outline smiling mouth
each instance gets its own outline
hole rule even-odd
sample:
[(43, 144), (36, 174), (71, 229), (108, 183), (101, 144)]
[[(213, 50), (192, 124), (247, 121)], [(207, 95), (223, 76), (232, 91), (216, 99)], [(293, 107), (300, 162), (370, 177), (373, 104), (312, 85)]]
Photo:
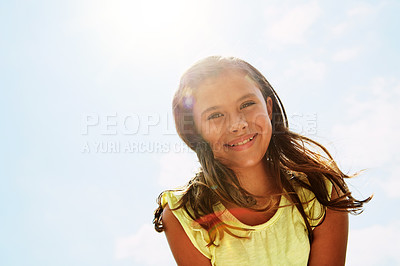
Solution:
[(257, 132), (255, 135), (241, 142), (234, 144), (224, 144), (225, 146), (232, 147), (240, 146), (245, 144), (253, 140), (258, 134)]

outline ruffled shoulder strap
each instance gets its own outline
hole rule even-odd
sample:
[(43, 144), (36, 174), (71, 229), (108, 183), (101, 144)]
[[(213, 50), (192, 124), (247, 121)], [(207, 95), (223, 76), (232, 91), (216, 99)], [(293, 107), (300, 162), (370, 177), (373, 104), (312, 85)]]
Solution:
[[(316, 198), (313, 192), (301, 186), (296, 182), (293, 181), (292, 184), (301, 202), (302, 202), (303, 208), (308, 218), (308, 221), (313, 228), (320, 224), (324, 218), (326, 207), (321, 204)], [(295, 177), (308, 184), (310, 184), (305, 173), (292, 171), (288, 171), (288, 174)], [(332, 183), (328, 179), (324, 177), (326, 188), (328, 192), (329, 197), (331, 197), (332, 189)]]
[(184, 208), (180, 208), (175, 210), (171, 210), (179, 206), (179, 200), (183, 195), (183, 191), (167, 191), (162, 194), (161, 203), (164, 208), (167, 203), (172, 212), (178, 220), (183, 228), (186, 234), (189, 238), (194, 246), (204, 255), (211, 260), (211, 255), (210, 248), (206, 246), (209, 242), (208, 232), (203, 228), (187, 214)]

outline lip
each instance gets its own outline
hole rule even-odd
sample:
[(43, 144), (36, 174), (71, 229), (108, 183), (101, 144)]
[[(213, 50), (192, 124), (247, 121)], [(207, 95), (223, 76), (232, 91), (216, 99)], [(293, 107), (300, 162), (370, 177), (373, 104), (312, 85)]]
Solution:
[[(247, 149), (253, 145), (254, 144), (254, 140), (257, 138), (258, 134), (259, 133), (254, 133), (256, 134), (250, 134), (246, 135), (234, 140), (229, 142), (226, 144), (224, 144), (224, 146), (230, 149), (237, 151), (239, 151)], [(244, 144), (237, 146), (229, 146), (231, 145), (239, 143), (244, 141), (245, 140), (250, 139), (248, 138), (253, 138), (252, 140)]]

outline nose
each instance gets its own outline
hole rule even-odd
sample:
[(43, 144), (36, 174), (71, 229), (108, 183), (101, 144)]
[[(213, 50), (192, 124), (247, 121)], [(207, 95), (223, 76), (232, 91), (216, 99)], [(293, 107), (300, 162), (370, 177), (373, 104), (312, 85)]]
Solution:
[(240, 115), (233, 119), (233, 120), (230, 126), (230, 132), (235, 133), (239, 132), (246, 129), (248, 126), (248, 124), (244, 116), (242, 115)]

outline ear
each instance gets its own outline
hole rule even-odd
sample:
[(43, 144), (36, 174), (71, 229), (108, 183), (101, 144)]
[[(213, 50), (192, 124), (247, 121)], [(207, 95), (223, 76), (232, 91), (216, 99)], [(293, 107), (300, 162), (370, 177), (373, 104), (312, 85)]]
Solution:
[(267, 108), (268, 115), (270, 119), (271, 121), (272, 119), (272, 114), (273, 106), (273, 102), (271, 97), (267, 97), (267, 102), (266, 100)]

